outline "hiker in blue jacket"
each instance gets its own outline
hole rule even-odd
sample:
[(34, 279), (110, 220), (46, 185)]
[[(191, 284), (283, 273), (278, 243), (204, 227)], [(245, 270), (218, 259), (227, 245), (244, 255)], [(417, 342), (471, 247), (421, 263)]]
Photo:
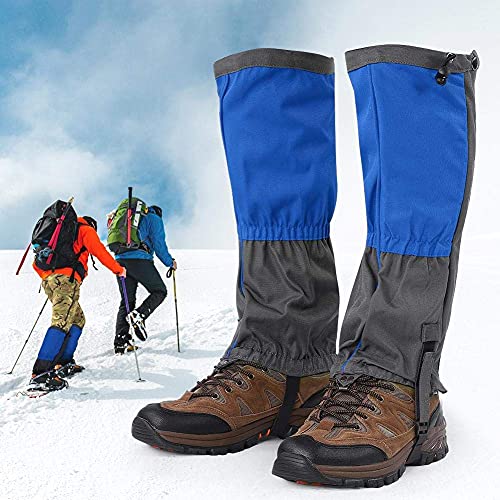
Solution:
[[(124, 296), (120, 281), (118, 283), (121, 296), (121, 301), (117, 317), (115, 339), (114, 343), (115, 353), (120, 354), (132, 349), (129, 321), (132, 325), (135, 335), (141, 340), (146, 340), (147, 336), (144, 322), (165, 299), (167, 295), (167, 288), (154, 264), (154, 254), (167, 267), (177, 268), (176, 263), (169, 251), (165, 239), (165, 231), (162, 218), (162, 209), (154, 205), (149, 207), (146, 215), (141, 218), (138, 229), (138, 233), (143, 248), (130, 250), (116, 255), (116, 259), (127, 271), (125, 283), (131, 313), (128, 317)], [(142, 285), (150, 293), (139, 307), (135, 307), (138, 284)]]

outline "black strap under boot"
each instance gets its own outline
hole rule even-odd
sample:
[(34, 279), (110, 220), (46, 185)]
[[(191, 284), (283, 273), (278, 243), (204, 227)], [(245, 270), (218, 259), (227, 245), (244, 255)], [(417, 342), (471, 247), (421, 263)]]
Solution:
[(288, 434), (290, 429), (289, 421), (295, 402), (296, 402), (300, 383), (300, 377), (288, 376), (286, 378), (286, 385), (284, 398), (277, 417), (274, 422), (270, 434), (284, 439)]

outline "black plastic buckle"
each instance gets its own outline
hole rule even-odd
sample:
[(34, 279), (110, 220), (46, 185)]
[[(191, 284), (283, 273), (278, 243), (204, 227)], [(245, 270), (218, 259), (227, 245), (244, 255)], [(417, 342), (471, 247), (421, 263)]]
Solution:
[(415, 391), (416, 395), (415, 399), (416, 409), (417, 441), (416, 445), (421, 444), (425, 439), (429, 428), (430, 416), (430, 398), (431, 386), (430, 381), (432, 368), (434, 361), (434, 350), (427, 350), (429, 345), (424, 344), (420, 365), (420, 368)]
[(419, 370), (416, 382), (415, 392), (417, 439), (415, 446), (420, 445), (425, 439), (429, 430), (430, 416), (431, 378), (434, 363), (434, 355), (438, 347), (439, 341), (441, 337), (441, 326), (436, 323), (422, 324), (422, 351), (419, 366)]
[(338, 387), (339, 390), (344, 390), (346, 389), (356, 381), (360, 376), (360, 374), (339, 374), (335, 376), (335, 377)]
[(417, 439), (415, 445), (416, 446), (418, 446), (422, 444), (425, 440), (428, 433), (430, 424), (430, 420), (428, 420), (424, 422), (417, 421), (416, 437)]
[(480, 61), (477, 53), (474, 49), (469, 56), (471, 62), (472, 68), (475, 72), (479, 67)]
[(417, 435), (426, 435), (429, 429), (430, 421), (431, 420), (428, 420), (424, 422), (417, 422)]

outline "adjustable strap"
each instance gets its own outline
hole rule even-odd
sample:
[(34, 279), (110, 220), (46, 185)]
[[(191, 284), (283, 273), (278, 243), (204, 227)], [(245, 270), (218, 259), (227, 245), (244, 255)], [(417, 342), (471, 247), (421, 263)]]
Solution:
[(137, 243), (131, 242), (131, 244), (130, 245), (124, 244), (118, 244), (116, 248), (112, 249), (113, 253), (117, 255), (125, 254), (125, 253), (134, 251), (139, 250), (146, 251), (144, 252), (150, 253), (151, 251), (150, 247), (143, 241), (139, 242), (141, 243)]
[(277, 417), (274, 422), (271, 431), (272, 435), (282, 438), (286, 437), (290, 428), (289, 421), (298, 393), (300, 381), (300, 377), (288, 376), (286, 378), (286, 385), (284, 398)]
[[(82, 271), (83, 266), (80, 262), (79, 260), (81, 256), (87, 250), (83, 245), (80, 250), (75, 256), (75, 264), (73, 265), (72, 272), (70, 278), (70, 282), (72, 283), (74, 282), (75, 274), (77, 272), (82, 280), (84, 279), (84, 271)], [(80, 266), (80, 271), (77, 271), (78, 266), (79, 268)], [(95, 268), (95, 263), (94, 266)]]
[(429, 429), (430, 413), (431, 377), (434, 364), (434, 355), (437, 349), (441, 336), (441, 326), (437, 323), (428, 323), (422, 325), (422, 348), (415, 391), (416, 397), (416, 412), (417, 440), (414, 447), (421, 445), (426, 438)]
[[(81, 249), (75, 256), (74, 264), (72, 268), (72, 272), (70, 278), (70, 282), (72, 283), (74, 282), (75, 274), (77, 271), (82, 281), (85, 276), (85, 272), (83, 266), (79, 260), (81, 256), (87, 249), (82, 245)], [(81, 226), (86, 224), (78, 222), (76, 226), (73, 238), (73, 241), (76, 242), (78, 235), (79, 230)], [(79, 268), (79, 270), (76, 269)], [(95, 268), (95, 263), (94, 266)]]

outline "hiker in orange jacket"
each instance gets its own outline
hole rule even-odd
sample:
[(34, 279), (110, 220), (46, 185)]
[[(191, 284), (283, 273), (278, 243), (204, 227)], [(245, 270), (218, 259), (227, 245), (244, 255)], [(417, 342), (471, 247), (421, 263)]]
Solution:
[(73, 251), (78, 260), (73, 268), (69, 267), (59, 268), (52, 270), (41, 270), (34, 262), (33, 267), (42, 279), (42, 287), (52, 304), (52, 316), (51, 325), (46, 334), (33, 369), (32, 384), (44, 384), (48, 390), (56, 390), (67, 386), (66, 381), (62, 378), (84, 370), (83, 366), (75, 365), (74, 356), (78, 341), (85, 323), (85, 317), (79, 302), (80, 286), (88, 271), (88, 256), (94, 256), (115, 275), (126, 277), (126, 270), (110, 254), (100, 240), (97, 233), (97, 222), (88, 216), (78, 218), (77, 235), (73, 245)]

